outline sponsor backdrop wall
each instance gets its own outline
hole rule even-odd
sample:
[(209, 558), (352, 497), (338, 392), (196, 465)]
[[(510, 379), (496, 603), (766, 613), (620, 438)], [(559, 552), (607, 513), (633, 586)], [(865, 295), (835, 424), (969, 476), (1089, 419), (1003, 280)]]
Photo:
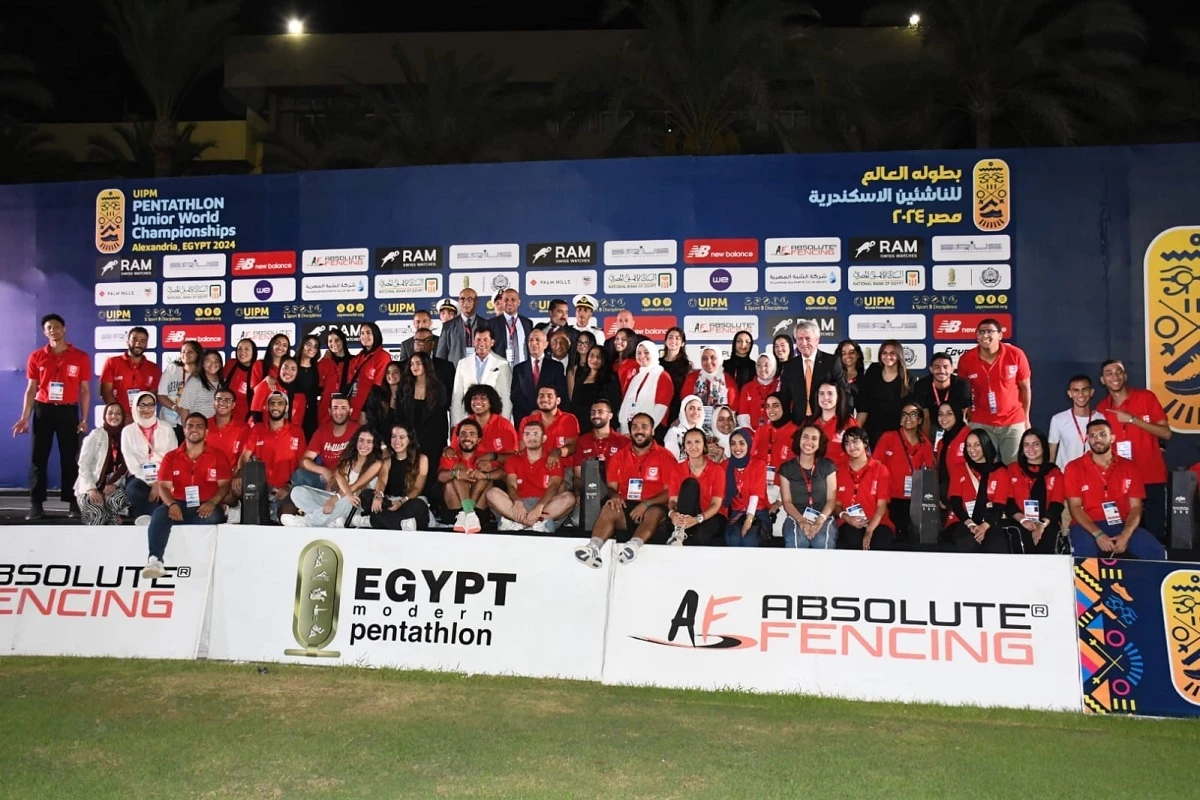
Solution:
[[(70, 340), (93, 354), (97, 373), (133, 324), (150, 328), (152, 356), (160, 362), (187, 337), (227, 350), (245, 335), (263, 344), (277, 331), (293, 337), (366, 318), (381, 322), (386, 345), (394, 347), (410, 334), (411, 313), (469, 285), (485, 297), (509, 285), (521, 291), (524, 314), (544, 318), (550, 299), (586, 292), (598, 297), (602, 325), (628, 307), (652, 336), (678, 323), (693, 346), (711, 343), (725, 351), (736, 330), (749, 329), (761, 347), (800, 316), (819, 319), (827, 347), (848, 336), (864, 343), (871, 359), (884, 338), (903, 341), (909, 366), (922, 370), (936, 349), (957, 355), (974, 344), (974, 329), (984, 316), (996, 316), (1033, 361), (1035, 421), (1043, 424), (1066, 401), (1062, 384), (1073, 371), (1093, 372), (1110, 354), (1126, 357), (1139, 384), (1149, 377), (1180, 431), (1200, 430), (1200, 379), (1192, 358), (1200, 351), (1200, 298), (1189, 297), (1200, 248), (1200, 145), (1127, 149), (903, 153), (506, 164), (0, 188), (0, 300), (7, 313), (7, 334), (0, 345), (0, 388), (15, 418), (28, 351), (42, 344), (37, 317), (53, 310), (67, 318)], [(27, 475), (28, 439), (0, 443), (0, 486), (23, 485)], [(1176, 442), (1175, 461), (1191, 461), (1190, 445)]]

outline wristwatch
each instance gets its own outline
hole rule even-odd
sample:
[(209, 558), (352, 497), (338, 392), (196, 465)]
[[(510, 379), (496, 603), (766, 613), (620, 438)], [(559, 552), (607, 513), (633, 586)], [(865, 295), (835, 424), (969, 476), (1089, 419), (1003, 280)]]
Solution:
[(703, 523), (704, 521), (704, 517), (702, 512), (697, 514), (695, 518), (696, 518), (697, 524)]

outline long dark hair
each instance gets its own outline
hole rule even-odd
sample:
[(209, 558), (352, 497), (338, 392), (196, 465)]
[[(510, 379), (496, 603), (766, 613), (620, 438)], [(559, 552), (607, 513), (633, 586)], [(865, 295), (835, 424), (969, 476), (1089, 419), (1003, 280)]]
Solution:
[(620, 328), (615, 332), (613, 337), (615, 342), (616, 335), (621, 334), (626, 338), (627, 344), (624, 353), (618, 353), (614, 345), (614, 365), (618, 364), (623, 360), (636, 357), (636, 348), (639, 341), (636, 332), (629, 328)]
[(369, 354), (374, 352), (382, 347), (382, 333), (377, 323), (370, 321), (365, 321), (360, 324), (360, 337), (361, 335), (361, 327), (367, 327), (373, 332), (373, 346), (369, 349), (363, 348), (363, 354)]
[[(192, 349), (196, 354), (196, 364), (197, 372), (202, 371), (202, 360), (205, 352), (203, 347), (196, 340), (187, 340), (182, 344), (180, 349)], [(184, 366), (182, 355), (173, 363), (182, 367)]]
[[(821, 387), (830, 386), (836, 391), (837, 399), (834, 410), (837, 426), (836, 430), (844, 431), (852, 415), (848, 396), (839, 383), (832, 381), (822, 381), (818, 387), (818, 394)], [(823, 410), (818, 406), (811, 419), (818, 422), (823, 416)]]
[(403, 459), (397, 459), (393, 451), (390, 469), (396, 469), (399, 463), (403, 476), (403, 484), (406, 495), (419, 471), (419, 460), (420, 456), (413, 430), (407, 425), (400, 423), (392, 424), (389, 434), (389, 448), (391, 435), (398, 429), (402, 430), (407, 434), (409, 443)]
[(855, 352), (855, 362), (856, 380), (864, 375), (865, 371), (864, 361), (864, 357), (861, 346), (855, 341), (851, 339), (845, 339), (838, 343), (836, 351), (836, 356), (841, 363), (843, 348), (847, 345), (851, 345)]
[(382, 461), (382, 443), (380, 437), (367, 426), (361, 426), (351, 439), (341, 458), (337, 468), (340, 473), (349, 480), (349, 472), (359, 456), (358, 451), (358, 444), (360, 439), (364, 434), (373, 437), (374, 445), (372, 450), (367, 456), (360, 470), (360, 474), (366, 471), (374, 464)]
[[(262, 357), (262, 373), (264, 378), (270, 375), (273, 367), (277, 371), (282, 362), (283, 358), (291, 355), (291, 345), (289, 337), (286, 334), (280, 333), (272, 337), (264, 351)], [(273, 352), (274, 344), (279, 340), (283, 340), (287, 345), (287, 352), (276, 363)]]
[[(1023, 433), (1018, 448), (1017, 462), (1020, 469), (1027, 475), (1032, 476), (1044, 472), (1055, 465), (1049, 458), (1050, 451), (1047, 437), (1040, 429), (1030, 428)], [(1024, 450), (1024, 445), (1026, 438), (1031, 436), (1035, 437), (1041, 444), (1043, 453), (1041, 465), (1034, 465), (1030, 464)], [(1031, 469), (1036, 466), (1038, 469)]]
[(320, 337), (314, 334), (308, 334), (302, 338), (296, 349), (296, 359), (299, 368), (306, 369), (301, 365), (300, 361), (303, 356), (304, 347), (307, 342), (311, 340), (315, 342), (317, 346), (317, 355), (313, 358), (313, 362), (308, 368), (315, 367), (321, 356), (321, 342)]
[(587, 363), (593, 351), (598, 352), (601, 363), (596, 372), (595, 385), (600, 386), (606, 385), (613, 379), (613, 371), (607, 354), (603, 347), (595, 344), (585, 355), (576, 366), (574, 379), (577, 386), (585, 381), (590, 373), (590, 369)]
[[(223, 356), (219, 350), (213, 349), (205, 350), (199, 360), (198, 376), (201, 384), (206, 391), (214, 391), (223, 386), (224, 366)], [(206, 375), (204, 368), (204, 361), (211, 355), (215, 356), (218, 360), (220, 367), (217, 372), (218, 377), (216, 383), (210, 383)]]
[(402, 369), (399, 387), (399, 396), (416, 402), (414, 395), (416, 383), (416, 378), (411, 371), (411, 359), (419, 360), (423, 367), (423, 372), (425, 379), (425, 403), (430, 406), (439, 402), (438, 398), (445, 396), (444, 390), (437, 375), (431, 356), (424, 352), (419, 351), (410, 356), (409, 369)]

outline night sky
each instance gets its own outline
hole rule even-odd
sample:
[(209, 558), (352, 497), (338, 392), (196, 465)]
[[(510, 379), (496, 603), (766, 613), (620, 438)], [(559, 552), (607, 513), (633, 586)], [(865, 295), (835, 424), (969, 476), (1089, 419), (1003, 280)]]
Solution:
[[(46, 116), (46, 121), (114, 121), (146, 110), (115, 45), (102, 28), (102, 15), (97, 5), (89, 0), (6, 0), (0, 7), (0, 50), (23, 54), (37, 62), (40, 74), (57, 98), (57, 107)], [(310, 33), (328, 33), (481, 30), (543, 30), (596, 28), (604, 0), (535, 1), (501, 0), (433, 0), (424, 7), (410, 0), (380, 4), (351, 0), (247, 0), (241, 19), (241, 32), (249, 34), (282, 34), (286, 20), (294, 15), (304, 19)], [(1166, 0), (1138, 0), (1133, 6), (1151, 23), (1157, 41), (1176, 25), (1200, 25), (1200, 2), (1185, 3), (1187, 11), (1174, 11), (1177, 3)], [(220, 104), (221, 78), (219, 72), (199, 86), (184, 110), (184, 119), (238, 118), (240, 109)], [(827, 25), (856, 25), (869, 2), (862, 0), (816, 0), (812, 3)], [(634, 27), (632, 18), (619, 19), (612, 27)]]

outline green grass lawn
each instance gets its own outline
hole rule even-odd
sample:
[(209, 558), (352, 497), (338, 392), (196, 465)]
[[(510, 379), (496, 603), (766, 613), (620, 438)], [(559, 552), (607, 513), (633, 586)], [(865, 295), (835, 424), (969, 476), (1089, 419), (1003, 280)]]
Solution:
[(272, 665), (261, 675), (255, 665), (7, 657), (0, 660), (0, 795), (16, 798), (306, 797), (317, 798), (418, 797), (754, 797), (1059, 797), (1196, 797), (1200, 724), (1045, 713), (861, 703), (806, 697), (708, 693), (606, 687), (574, 682)]

